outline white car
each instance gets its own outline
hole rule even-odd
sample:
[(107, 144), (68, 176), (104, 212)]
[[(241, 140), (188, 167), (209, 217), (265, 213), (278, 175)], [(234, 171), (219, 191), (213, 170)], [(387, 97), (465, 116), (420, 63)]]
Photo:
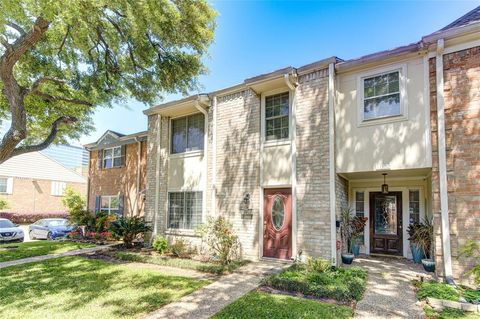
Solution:
[(4, 218), (0, 218), (0, 243), (11, 242), (23, 242), (24, 240), (24, 234), (22, 229), (17, 225), (13, 223), (9, 220)]

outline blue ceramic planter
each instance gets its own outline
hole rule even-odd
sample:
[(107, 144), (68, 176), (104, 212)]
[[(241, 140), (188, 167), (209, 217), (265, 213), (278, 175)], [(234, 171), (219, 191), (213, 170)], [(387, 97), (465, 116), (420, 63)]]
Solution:
[(344, 264), (352, 264), (354, 257), (354, 255), (352, 254), (341, 254), (342, 262)]
[(356, 257), (360, 255), (360, 245), (359, 245), (355, 243), (352, 246), (352, 252), (354, 255)]
[(430, 272), (435, 272), (435, 261), (434, 261), (430, 259), (422, 259), (422, 264), (425, 270), (425, 271)]
[(418, 245), (414, 244), (410, 245), (410, 246), (412, 253), (413, 261), (418, 264), (422, 263), (422, 259), (426, 258), (422, 250)]

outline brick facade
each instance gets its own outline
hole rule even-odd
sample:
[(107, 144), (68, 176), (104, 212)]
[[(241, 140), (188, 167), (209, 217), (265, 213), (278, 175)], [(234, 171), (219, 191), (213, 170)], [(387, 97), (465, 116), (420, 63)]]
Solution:
[[(132, 216), (137, 211), (140, 216), (144, 214), (144, 200), (145, 196), (142, 194), (137, 196), (138, 193), (144, 191), (146, 186), (147, 143), (144, 141), (140, 143), (140, 162), (138, 162), (138, 143), (127, 144), (125, 152), (125, 165), (121, 167), (105, 169), (99, 168), (99, 158), (98, 153), (103, 150), (94, 150), (90, 151), (89, 173), (89, 185), (88, 208), (93, 211), (95, 210), (95, 204), (96, 196), (100, 196), (119, 195), (124, 196), (124, 216)], [(137, 170), (140, 165), (140, 179), (138, 190), (137, 187)]]
[[(451, 241), (453, 274), (455, 278), (466, 279), (466, 270), (473, 266), (474, 260), (470, 258), (459, 257), (459, 249), (469, 240), (480, 240), (480, 98), (478, 91), (480, 84), (480, 47), (477, 47), (444, 55), (443, 61), (444, 65), (445, 128), (446, 134), (447, 176)], [(436, 100), (436, 82), (435, 59), (430, 59), (430, 89), (433, 162), (432, 183), (433, 210), (435, 223), (437, 269), (441, 276), (443, 271), (441, 236), (440, 225), (441, 225), (439, 187)]]
[[(66, 209), (62, 203), (62, 196), (55, 196), (51, 194), (51, 189), (52, 181), (48, 180), (14, 177), (13, 180), (13, 189), (12, 194), (2, 194), (0, 197), (8, 202), (8, 207), (4, 211), (19, 212), (42, 212), (46, 213), (51, 212), (57, 212), (66, 211)], [(84, 196), (86, 195), (87, 189), (86, 183), (76, 183), (66, 182), (66, 186), (70, 187)]]

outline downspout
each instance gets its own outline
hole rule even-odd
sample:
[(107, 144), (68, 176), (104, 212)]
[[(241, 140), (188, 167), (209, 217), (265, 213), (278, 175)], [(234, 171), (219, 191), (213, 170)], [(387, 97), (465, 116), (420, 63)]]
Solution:
[(157, 133), (156, 140), (157, 138), (156, 164), (155, 181), (156, 179), (155, 192), (155, 204), (153, 224), (154, 224), (153, 231), (155, 237), (158, 233), (158, 223), (157, 219), (159, 206), (160, 181), (160, 167), (161, 135), (161, 115), (157, 114), (158, 121), (157, 126)]
[(138, 205), (140, 193), (140, 174), (141, 154), (141, 143), (138, 138), (139, 137), (135, 137), (135, 141), (137, 142), (137, 152), (138, 150), (137, 158), (137, 162), (136, 181), (136, 193), (134, 207), (134, 216), (138, 216)]
[(208, 118), (208, 112), (201, 106), (199, 101), (195, 102), (195, 107), (203, 114), (205, 118), (204, 125), (204, 132), (205, 130), (204, 137), (204, 173), (203, 177), (204, 181), (204, 185), (202, 195), (203, 206), (202, 209), (202, 221), (203, 223), (206, 219), (206, 204), (207, 196), (206, 194), (208, 182), (207, 178), (208, 172), (208, 127), (209, 123)]
[(216, 157), (217, 149), (216, 151), (217, 142), (216, 138), (217, 122), (217, 98), (218, 97), (214, 96), (212, 102), (213, 113), (212, 134), (212, 186), (211, 211), (213, 216), (216, 216), (216, 195), (217, 191), (216, 182), (217, 177), (216, 166)]
[(292, 255), (297, 257), (299, 253), (297, 250), (297, 240), (296, 236), (297, 232), (297, 170), (296, 160), (297, 158), (296, 139), (296, 89), (298, 85), (297, 80), (297, 75), (292, 73), (284, 74), (284, 79), (286, 84), (290, 90), (291, 98), (291, 131), (290, 135), (291, 143), (291, 177), (292, 199), (292, 228), (294, 236), (292, 242)]
[(440, 38), (437, 42), (436, 67), (437, 113), (438, 152), (439, 162), (439, 175), (440, 197), (441, 219), (442, 240), (444, 271), (445, 277), (448, 281), (452, 276), (451, 249), (450, 242), (448, 193), (447, 178), (446, 155), (445, 121), (444, 79), (443, 66), (444, 40)]
[(335, 81), (335, 67), (334, 63), (330, 63), (328, 69), (328, 109), (329, 131), (329, 178), (330, 220), (331, 251), (331, 262), (334, 267), (337, 264), (336, 259), (337, 255), (336, 246), (336, 204), (335, 181), (335, 127), (334, 129), (335, 121), (334, 114), (335, 100), (335, 89), (334, 85)]

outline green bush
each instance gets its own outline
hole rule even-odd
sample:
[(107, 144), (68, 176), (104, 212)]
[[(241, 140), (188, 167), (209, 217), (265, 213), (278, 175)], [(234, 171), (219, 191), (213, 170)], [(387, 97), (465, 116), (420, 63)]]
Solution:
[(282, 272), (266, 279), (265, 283), (270, 286), (277, 289), (293, 292), (299, 292), (304, 294), (321, 298), (330, 298), (343, 301), (361, 300), (366, 287), (366, 278), (367, 274), (365, 270), (356, 267), (346, 268), (338, 268), (322, 272), (308, 270), (306, 265), (302, 264), (295, 264)]
[(0, 199), (0, 210), (5, 210), (3, 209), (9, 208), (9, 206), (7, 200), (3, 199)]
[(480, 242), (476, 241), (470, 240), (461, 248), (459, 257), (469, 257), (474, 258), (475, 262), (475, 266), (471, 269), (468, 272), (468, 274), (472, 275), (474, 279), (474, 282), (478, 285), (480, 285)]
[(133, 247), (133, 241), (146, 232), (151, 231), (151, 227), (147, 225), (147, 224), (143, 218), (135, 216), (136, 217), (123, 217), (111, 223), (110, 224), (109, 228), (113, 236), (117, 238), (121, 238), (127, 248)]
[(222, 265), (227, 265), (236, 259), (237, 259), (239, 246), (238, 237), (235, 233), (231, 224), (223, 217), (221, 216), (217, 218), (209, 218), (206, 224), (200, 226), (197, 231), (203, 238), (214, 255)]
[(168, 247), (168, 244), (167, 239), (162, 236), (158, 235), (160, 236), (156, 236), (153, 242), (152, 246), (157, 252), (161, 254), (165, 253)]
[(169, 250), (172, 255), (176, 257), (182, 258), (186, 258), (192, 255), (192, 251), (188, 244), (185, 240), (181, 239), (177, 239), (169, 246)]
[(417, 295), (418, 299), (423, 300), (429, 297), (446, 300), (458, 301), (460, 296), (460, 295), (456, 288), (450, 285), (445, 283), (441, 283), (433, 281), (423, 282), (418, 282), (418, 281), (414, 283), (417, 288)]
[(306, 269), (311, 272), (325, 272), (331, 269), (331, 265), (330, 262), (322, 258), (315, 258), (309, 257), (307, 260), (306, 265)]
[(94, 222), (94, 217), (92, 213), (86, 209), (86, 199), (78, 192), (74, 191), (71, 187), (67, 187), (64, 192), (62, 200), (62, 203), (69, 213), (69, 219), (72, 224), (83, 226), (91, 226)]

